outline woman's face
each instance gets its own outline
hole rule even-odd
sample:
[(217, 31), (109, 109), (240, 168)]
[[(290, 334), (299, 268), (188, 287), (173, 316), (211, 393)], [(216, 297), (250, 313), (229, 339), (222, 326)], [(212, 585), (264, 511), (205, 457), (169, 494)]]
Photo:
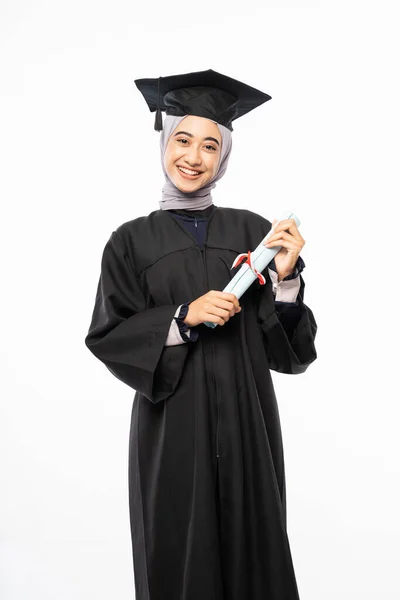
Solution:
[[(216, 123), (206, 118), (188, 115), (178, 125), (169, 138), (164, 157), (164, 165), (171, 180), (177, 188), (184, 192), (192, 192), (203, 187), (216, 174), (221, 150), (222, 138)], [(182, 172), (181, 168), (189, 170), (189, 172)]]

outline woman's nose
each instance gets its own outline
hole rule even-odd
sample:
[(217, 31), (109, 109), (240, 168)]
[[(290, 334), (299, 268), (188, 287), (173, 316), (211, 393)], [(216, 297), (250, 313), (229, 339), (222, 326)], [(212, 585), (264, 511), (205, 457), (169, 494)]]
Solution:
[(201, 161), (199, 149), (193, 146), (191, 148), (187, 150), (186, 156), (188, 164), (195, 165), (201, 163)]

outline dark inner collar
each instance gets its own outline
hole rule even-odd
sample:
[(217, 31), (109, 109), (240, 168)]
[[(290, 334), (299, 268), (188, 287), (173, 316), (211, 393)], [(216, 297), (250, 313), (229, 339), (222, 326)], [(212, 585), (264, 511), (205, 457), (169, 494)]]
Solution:
[(214, 203), (208, 207), (204, 209), (200, 210), (176, 209), (169, 209), (168, 212), (174, 213), (179, 215), (191, 217), (203, 217), (207, 218), (211, 215), (215, 208), (215, 207)]

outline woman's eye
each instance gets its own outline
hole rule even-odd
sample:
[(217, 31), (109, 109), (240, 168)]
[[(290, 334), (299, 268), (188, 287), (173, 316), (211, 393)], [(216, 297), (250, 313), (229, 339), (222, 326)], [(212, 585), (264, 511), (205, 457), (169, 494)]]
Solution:
[[(210, 149), (215, 152), (217, 150), (214, 146), (210, 145), (206, 145), (206, 148), (209, 149)], [(179, 142), (185, 142), (184, 146), (185, 145), (187, 144), (185, 143), (189, 141), (187, 140), (182, 138), (177, 140)]]

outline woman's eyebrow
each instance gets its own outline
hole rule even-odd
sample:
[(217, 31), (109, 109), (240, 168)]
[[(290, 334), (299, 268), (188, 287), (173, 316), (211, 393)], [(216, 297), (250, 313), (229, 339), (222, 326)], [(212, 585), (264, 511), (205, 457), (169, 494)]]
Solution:
[[(180, 134), (184, 134), (188, 136), (193, 138), (194, 136), (194, 135), (188, 132), (184, 131), (180, 131), (173, 135), (175, 137)], [(219, 141), (215, 138), (210, 136), (206, 137), (205, 136), (204, 140), (210, 140), (215, 142), (219, 145), (220, 145)]]

